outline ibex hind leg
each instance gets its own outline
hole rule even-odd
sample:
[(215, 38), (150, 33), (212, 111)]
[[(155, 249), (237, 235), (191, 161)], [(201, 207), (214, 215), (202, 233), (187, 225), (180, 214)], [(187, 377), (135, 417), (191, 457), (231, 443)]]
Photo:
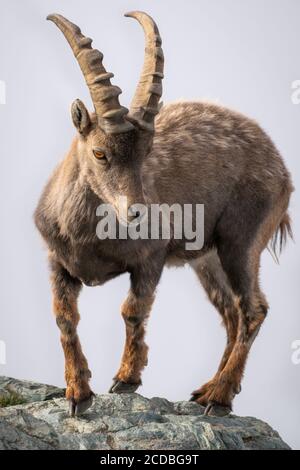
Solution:
[(235, 309), (236, 327), (234, 344), (223, 368), (218, 373), (210, 394), (205, 397), (208, 401), (206, 414), (219, 414), (220, 409), (232, 409), (232, 400), (239, 391), (248, 355), (251, 347), (267, 314), (268, 305), (264, 296), (259, 287), (259, 270), (261, 253), (276, 230), (285, 214), (287, 202), (282, 199), (271, 203), (265, 200), (256, 201), (248, 198), (243, 199), (241, 195), (224, 213), (218, 225), (218, 254), (220, 262), (230, 284), (235, 300)]
[[(233, 292), (226, 274), (223, 269), (217, 251), (212, 249), (210, 252), (191, 263), (192, 268), (194, 269), (199, 279), (207, 294), (209, 299), (216, 308), (220, 314), (227, 333), (227, 344), (217, 371), (214, 377), (208, 382), (203, 385), (192, 393), (191, 401), (196, 401), (203, 406), (207, 406), (211, 395), (216, 385), (219, 375), (226, 365), (235, 343), (237, 333), (238, 323), (237, 298)], [(227, 410), (222, 410), (223, 414)]]
[[(268, 306), (264, 296), (259, 288), (258, 281), (258, 277), (253, 272), (253, 280), (249, 272), (246, 277), (249, 279), (248, 289), (243, 293), (240, 291), (236, 293), (235, 315), (236, 323), (235, 338), (231, 345), (229, 355), (225, 351), (226, 361), (221, 369), (220, 367), (214, 379), (214, 383), (205, 397), (207, 403), (206, 414), (217, 415), (225, 413), (232, 409), (232, 401), (236, 394), (240, 392), (241, 388), (241, 383), (243, 376), (248, 355), (251, 347), (267, 314)], [(237, 272), (243, 280), (243, 269), (236, 265)], [(245, 259), (243, 264), (248, 265)]]

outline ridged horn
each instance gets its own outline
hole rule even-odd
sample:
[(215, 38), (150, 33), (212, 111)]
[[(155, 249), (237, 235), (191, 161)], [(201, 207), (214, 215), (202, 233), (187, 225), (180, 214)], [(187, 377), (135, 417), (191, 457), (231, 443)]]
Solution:
[(143, 28), (145, 36), (145, 54), (143, 67), (138, 85), (130, 107), (130, 117), (137, 121), (141, 128), (153, 132), (154, 130), (154, 120), (155, 116), (159, 111), (159, 101), (162, 94), (162, 83), (164, 64), (164, 56), (161, 46), (162, 42), (157, 25), (151, 17), (143, 12), (137, 11), (133, 11), (125, 14), (125, 16), (134, 18), (140, 23)]
[(125, 120), (125, 116), (128, 112), (128, 109), (120, 105), (118, 97), (121, 92), (120, 88), (111, 84), (110, 80), (114, 74), (106, 72), (102, 63), (103, 55), (100, 51), (92, 48), (92, 39), (84, 36), (81, 32), (80, 28), (59, 14), (52, 14), (47, 16), (47, 20), (54, 22), (64, 35), (70, 45), (73, 52), (79, 64), (89, 89), (97, 117), (98, 123), (102, 130), (107, 134), (113, 134), (127, 132), (135, 127), (129, 121)]

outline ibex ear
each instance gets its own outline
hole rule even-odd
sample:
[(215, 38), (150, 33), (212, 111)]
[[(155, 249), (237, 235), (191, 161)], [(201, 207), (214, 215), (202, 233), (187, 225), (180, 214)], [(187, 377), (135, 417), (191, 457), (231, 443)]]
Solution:
[(76, 128), (80, 134), (85, 135), (88, 133), (90, 128), (91, 122), (89, 114), (85, 106), (81, 100), (77, 99), (72, 103), (71, 111), (73, 123)]

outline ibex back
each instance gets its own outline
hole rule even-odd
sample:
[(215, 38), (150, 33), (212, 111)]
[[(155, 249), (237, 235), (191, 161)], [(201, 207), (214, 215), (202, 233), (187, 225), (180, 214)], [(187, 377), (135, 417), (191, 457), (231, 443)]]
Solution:
[[(132, 12), (125, 15), (137, 19), (144, 29), (146, 44), (143, 70), (129, 111), (119, 104), (120, 89), (111, 83), (112, 74), (106, 71), (102, 63), (103, 55), (91, 46), (92, 40), (82, 35), (78, 27), (56, 13), (48, 17), (63, 33), (70, 45), (85, 77), (96, 112), (91, 115), (79, 99), (72, 104), (72, 120), (78, 132), (65, 159), (58, 166), (44, 190), (35, 213), (35, 222), (48, 247), (50, 263), (54, 310), (65, 356), (66, 397), (70, 402), (70, 415), (79, 415), (92, 404), (93, 394), (89, 385), (90, 373), (77, 333), (79, 317), (77, 302), (82, 284), (99, 285), (125, 272), (130, 274), (131, 288), (121, 310), (126, 326), (126, 342), (120, 367), (114, 378), (110, 393), (134, 392), (141, 383), (141, 373), (147, 362), (147, 347), (144, 341), (145, 327), (164, 265), (190, 263), (212, 302), (220, 314), (227, 332), (227, 345), (217, 372), (211, 380), (192, 393), (192, 400), (206, 407), (206, 414), (223, 415), (231, 411), (233, 397), (238, 393), (249, 350), (267, 314), (268, 305), (259, 285), (259, 268), (261, 252), (279, 235), (281, 245), (291, 231), (287, 210), (292, 187), (290, 177), (281, 157), (270, 139), (256, 123), (238, 113), (214, 104), (198, 102), (179, 102), (161, 107), (159, 102), (162, 92), (163, 67), (164, 61), (159, 32), (153, 20), (143, 12)], [(119, 215), (119, 196), (127, 196), (128, 208), (134, 203), (151, 204), (203, 204), (205, 208), (204, 245), (201, 250), (186, 250), (184, 238), (127, 240), (113, 239), (100, 240), (96, 233), (97, 218), (96, 209), (102, 203), (110, 203)]]

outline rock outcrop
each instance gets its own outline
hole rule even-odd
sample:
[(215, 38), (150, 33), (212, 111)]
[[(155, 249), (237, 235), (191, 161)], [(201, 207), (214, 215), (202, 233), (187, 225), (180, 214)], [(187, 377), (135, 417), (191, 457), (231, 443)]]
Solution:
[(69, 418), (67, 403), (63, 397), (64, 391), (56, 387), (17, 380), (0, 376), (0, 397), (6, 397), (6, 404), (9, 403), (9, 394), (17, 394), (24, 403), (0, 408), (0, 449), (93, 449), (102, 450), (123, 449), (185, 450), (240, 449), (289, 449), (289, 447), (269, 425), (255, 418), (231, 416), (219, 418), (203, 416), (203, 407), (191, 402), (170, 402), (162, 398), (148, 399), (137, 394), (109, 394), (96, 396), (93, 406), (79, 418)]

